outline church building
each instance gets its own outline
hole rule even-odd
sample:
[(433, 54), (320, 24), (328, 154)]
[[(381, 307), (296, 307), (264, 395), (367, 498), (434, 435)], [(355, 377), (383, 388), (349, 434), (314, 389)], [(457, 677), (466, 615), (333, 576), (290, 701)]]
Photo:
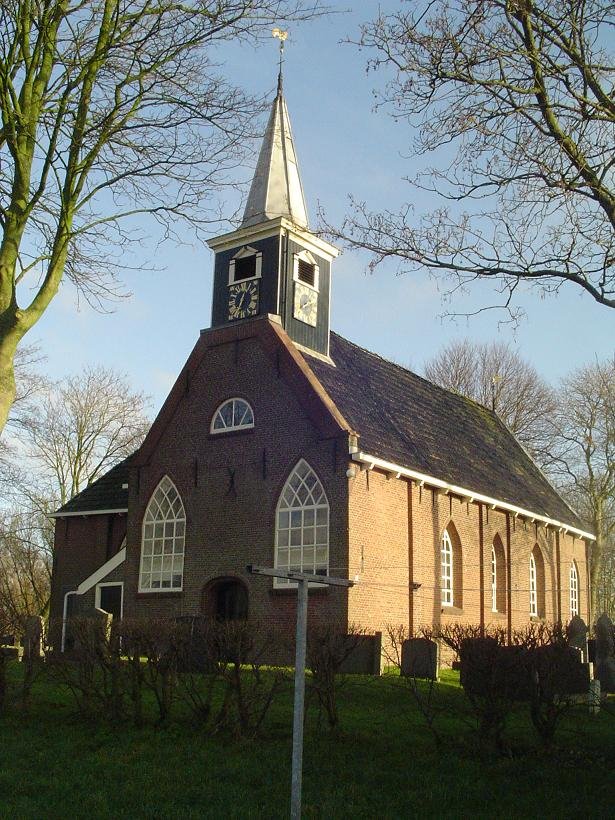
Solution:
[(567, 621), (576, 613), (589, 620), (588, 551), (592, 537), (494, 412), (368, 351), (329, 330), (333, 272), (338, 250), (310, 230), (286, 102), (279, 82), (240, 228), (208, 242), (215, 255), (211, 328), (203, 330), (140, 449), (56, 512), (51, 618), (60, 621), (93, 605), (125, 617), (176, 617), (202, 614), (223, 619), (247, 618), (283, 627), (295, 621), (296, 589), (291, 581), (248, 573), (248, 564), (353, 579), (356, 585), (347, 589), (314, 584), (309, 593), (309, 613), (343, 626), (353, 623), (374, 632), (402, 623), (410, 630), (456, 622), (517, 628), (532, 620)]

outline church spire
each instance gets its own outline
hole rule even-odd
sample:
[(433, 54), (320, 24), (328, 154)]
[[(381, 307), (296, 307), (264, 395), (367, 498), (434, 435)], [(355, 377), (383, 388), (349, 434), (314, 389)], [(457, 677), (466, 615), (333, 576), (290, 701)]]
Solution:
[(286, 102), (283, 95), (282, 82), (282, 55), (286, 32), (274, 29), (274, 36), (279, 37), (281, 44), (277, 94), (273, 104), (242, 221), (242, 227), (248, 227), (278, 217), (285, 217), (299, 227), (307, 229), (308, 225), (307, 212)]

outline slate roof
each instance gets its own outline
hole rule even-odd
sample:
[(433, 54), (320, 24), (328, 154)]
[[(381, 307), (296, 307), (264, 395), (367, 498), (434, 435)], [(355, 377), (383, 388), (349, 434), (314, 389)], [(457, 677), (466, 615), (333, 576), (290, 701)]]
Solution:
[(126, 510), (128, 506), (128, 489), (122, 486), (128, 483), (130, 456), (91, 484), (69, 501), (57, 511), (56, 515), (107, 510)]
[(438, 386), (404, 368), (358, 346), (332, 332), (330, 338), (330, 356), (335, 366), (308, 355), (310, 367), (347, 421), (360, 434), (359, 447), (362, 452), (564, 523), (583, 529), (582, 524), (494, 412), (473, 401)]

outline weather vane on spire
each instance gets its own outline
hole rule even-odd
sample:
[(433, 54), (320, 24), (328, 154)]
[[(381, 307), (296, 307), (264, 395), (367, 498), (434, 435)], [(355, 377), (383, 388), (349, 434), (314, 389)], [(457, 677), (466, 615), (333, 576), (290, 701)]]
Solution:
[(277, 27), (272, 30), (272, 36), (280, 40), (279, 63), (278, 88), (278, 93), (281, 93), (282, 89), (282, 74), (284, 54), (284, 45), (288, 36), (288, 32)]

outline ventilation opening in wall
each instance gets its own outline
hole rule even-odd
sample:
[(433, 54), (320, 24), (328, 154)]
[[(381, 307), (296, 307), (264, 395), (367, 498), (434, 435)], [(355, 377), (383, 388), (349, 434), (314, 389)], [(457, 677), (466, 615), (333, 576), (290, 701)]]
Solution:
[(313, 287), (315, 286), (315, 265), (299, 258), (298, 263), (298, 271), (297, 275), (299, 280)]

